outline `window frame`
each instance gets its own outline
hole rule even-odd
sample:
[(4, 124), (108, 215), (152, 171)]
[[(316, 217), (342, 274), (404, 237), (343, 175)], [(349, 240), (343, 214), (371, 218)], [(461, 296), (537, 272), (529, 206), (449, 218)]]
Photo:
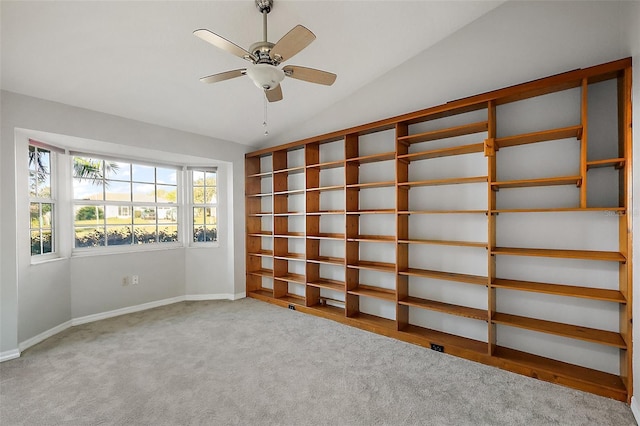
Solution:
[[(206, 166), (190, 166), (185, 168), (187, 172), (187, 179), (188, 188), (187, 195), (188, 199), (185, 203), (185, 208), (188, 208), (188, 217), (189, 215), (188, 228), (185, 237), (188, 235), (189, 246), (205, 248), (208, 247), (218, 247), (220, 239), (219, 215), (219, 171), (218, 167)], [(195, 221), (194, 212), (194, 208), (211, 208), (215, 209), (215, 215), (216, 225), (215, 223), (216, 236), (215, 240), (205, 241), (194, 241), (194, 229), (196, 225)], [(215, 203), (196, 203), (194, 200), (194, 191), (196, 187), (194, 179), (194, 172), (215, 173), (216, 177), (215, 190)], [(205, 186), (198, 185), (197, 187), (207, 188), (205, 174)], [(207, 229), (206, 222), (205, 224), (205, 230)]]
[[(33, 152), (46, 151), (49, 155), (49, 169), (47, 173), (49, 180), (49, 189), (50, 193), (48, 198), (38, 196), (38, 185), (36, 179), (36, 195), (32, 196), (30, 187), (31, 183), (31, 175), (32, 171), (30, 161), (27, 165), (27, 181), (28, 205), (29, 223), (28, 227), (29, 249), (29, 255), (32, 263), (37, 263), (57, 258), (59, 257), (59, 234), (58, 189), (58, 172), (57, 163), (59, 150), (37, 141), (29, 140), (27, 151), (30, 158), (33, 147)], [(51, 215), (49, 227), (43, 227), (42, 216), (42, 208), (44, 204), (51, 204)], [(51, 234), (51, 251), (43, 253), (43, 239), (42, 241), (43, 230), (50, 230)], [(33, 231), (38, 231), (40, 238), (40, 253), (35, 253), (31, 250), (32, 246), (31, 236)], [(38, 227), (32, 227), (31, 212), (32, 203), (38, 205), (38, 213), (39, 223)]]

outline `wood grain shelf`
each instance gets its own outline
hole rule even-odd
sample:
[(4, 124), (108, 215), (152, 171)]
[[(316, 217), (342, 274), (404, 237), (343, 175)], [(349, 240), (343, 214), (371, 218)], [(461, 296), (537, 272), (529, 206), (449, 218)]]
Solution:
[(269, 171), (268, 172), (264, 172), (252, 174), (247, 175), (246, 177), (249, 178), (256, 178), (271, 177), (273, 172)]
[(282, 169), (274, 170), (273, 173), (274, 175), (280, 173), (295, 174), (300, 173), (304, 173), (305, 169), (305, 166), (295, 166), (297, 167), (293, 167)]
[(378, 235), (357, 235), (352, 237), (347, 237), (347, 241), (369, 242), (396, 243), (396, 236)]
[(347, 211), (346, 214), (348, 215), (352, 215), (373, 214), (395, 214), (397, 210), (393, 209), (369, 209), (371, 210), (367, 210)]
[(439, 312), (447, 314), (454, 315), (477, 320), (488, 321), (488, 311), (486, 310), (473, 308), (436, 301), (430, 300), (409, 296), (397, 302), (402, 305)]
[(417, 181), (407, 182), (399, 182), (398, 185), (399, 188), (408, 188), (426, 186), (431, 186), (448, 185), (459, 184), (482, 183), (482, 182), (486, 183), (488, 179), (487, 176), (477, 176), (475, 177), (466, 177), (456, 178), (438, 179)]
[(345, 259), (343, 258), (327, 256), (318, 256), (314, 258), (309, 258), (308, 257), (307, 262), (316, 263), (327, 264), (344, 265), (345, 261)]
[(345, 283), (341, 281), (334, 280), (328, 279), (321, 278), (314, 280), (307, 283), (309, 286), (327, 289), (340, 292), (344, 292), (345, 288)]
[(350, 184), (346, 185), (347, 190), (348, 189), (367, 189), (374, 188), (389, 187), (393, 187), (397, 184), (396, 183), (395, 181), (386, 181), (382, 182), (374, 182), (366, 183)]
[(505, 137), (497, 138), (494, 140), (498, 148), (503, 148), (521, 145), (547, 141), (566, 139), (570, 138), (581, 139), (582, 133), (582, 125), (576, 125), (567, 127), (528, 133)]
[(359, 284), (356, 288), (348, 291), (348, 294), (351, 294), (366, 297), (374, 298), (387, 301), (396, 302), (396, 295), (394, 290), (387, 289), (371, 286)]
[(307, 188), (307, 192), (322, 191), (327, 191), (344, 190), (345, 186), (343, 185), (331, 185), (333, 186), (328, 186), (313, 188)]
[(317, 168), (321, 170), (335, 168), (344, 167), (345, 161), (343, 160), (338, 160), (340, 161), (335, 161), (319, 163), (307, 165), (307, 169), (310, 169)]
[(306, 212), (307, 216), (320, 215), (343, 215), (345, 214), (345, 210), (323, 210), (319, 211), (315, 211)]
[(466, 154), (479, 153), (484, 151), (484, 143), (476, 143), (448, 148), (444, 148), (401, 155), (398, 155), (398, 160), (407, 162), (451, 156), (462, 155)]
[(382, 262), (372, 261), (360, 260), (348, 264), (347, 267), (350, 268), (363, 269), (374, 270), (384, 272), (395, 273), (396, 269), (396, 265), (393, 263)]
[(271, 269), (262, 268), (260, 269), (247, 271), (247, 274), (259, 276), (268, 277), (273, 277), (273, 270)]
[(519, 209), (497, 209), (491, 210), (491, 213), (529, 213), (552, 212), (619, 212), (623, 213), (626, 212), (626, 208), (622, 207), (587, 207), (583, 208), (577, 207), (570, 207), (566, 208), (541, 208)]
[(617, 169), (624, 167), (626, 159), (622, 158), (614, 158), (612, 159), (607, 159), (591, 161), (587, 161), (586, 165), (588, 170), (595, 168), (609, 167), (613, 167)]
[(564, 296), (604, 301), (625, 304), (627, 301), (621, 292), (617, 290), (604, 289), (558, 284), (554, 284), (526, 281), (513, 280), (496, 278), (492, 283), (492, 287), (510, 290), (533, 292), (541, 293), (559, 296)]
[(533, 331), (556, 335), (569, 338), (577, 339), (594, 343), (626, 349), (626, 345), (620, 333), (607, 331), (567, 324), (544, 320), (496, 312), (491, 319), (493, 323), (525, 329)]
[(261, 237), (270, 237), (274, 234), (270, 231), (266, 231), (262, 230), (263, 231), (252, 232), (247, 234), (248, 236)]
[(311, 312), (315, 313), (319, 316), (332, 319), (340, 319), (344, 318), (345, 314), (344, 308), (342, 308), (326, 304), (317, 304), (309, 308)]
[(305, 260), (305, 254), (303, 253), (285, 253), (287, 254), (279, 255), (275, 255), (274, 257), (275, 259), (290, 260)]
[(290, 212), (274, 213), (273, 215), (274, 217), (291, 216), (303, 216), (307, 214), (305, 212), (293, 211), (292, 211)]
[(304, 275), (295, 273), (287, 273), (279, 276), (275, 276), (274, 279), (275, 280), (285, 281), (295, 283), (304, 284), (306, 283), (306, 279)]
[(547, 249), (531, 248), (523, 248), (495, 247), (490, 254), (541, 257), (559, 258), (572, 259), (578, 259), (602, 261), (626, 262), (626, 258), (621, 253), (617, 252), (582, 250)]
[[(488, 344), (484, 342), (455, 335), (411, 324), (409, 324), (400, 333), (426, 340), (427, 345), (428, 344), (432, 343), (444, 346), (445, 353), (449, 352), (451, 347), (459, 348), (465, 351), (469, 351), (479, 355), (486, 355)], [(423, 342), (415, 342), (421, 344)]]
[(486, 248), (488, 247), (487, 243), (483, 242), (458, 241), (452, 240), (444, 240), (422, 239), (403, 239), (398, 241), (398, 243), (405, 244), (414, 244), (437, 245), (461, 246), (472, 247)]
[(362, 156), (351, 158), (347, 158), (345, 161), (348, 163), (366, 164), (367, 163), (387, 161), (393, 160), (397, 157), (395, 151), (393, 152), (387, 152), (369, 155)]
[(305, 237), (305, 233), (303, 232), (290, 232), (286, 233), (276, 234), (273, 236), (276, 238), (303, 238)]
[(282, 300), (290, 304), (298, 305), (300, 306), (304, 306), (305, 304), (305, 298), (301, 296), (289, 293), (288, 293), (283, 296), (277, 299)]
[(353, 322), (360, 323), (368, 328), (370, 327), (374, 329), (379, 328), (389, 330), (395, 330), (395, 321), (385, 318), (365, 313), (359, 312), (358, 313), (348, 318)]
[(318, 239), (337, 240), (342, 240), (346, 239), (344, 234), (332, 233), (319, 233), (314, 235), (307, 234), (307, 239)]
[(397, 214), (400, 215), (425, 214), (483, 214), (487, 215), (489, 210), (408, 210), (406, 211), (398, 211)]
[(438, 279), (439, 280), (445, 280), (485, 286), (488, 284), (488, 278), (484, 276), (481, 276), (465, 274), (439, 271), (414, 268), (408, 268), (408, 269), (399, 271), (399, 275), (413, 276)]
[(246, 194), (246, 197), (251, 198), (272, 197), (270, 196), (274, 195), (271, 192), (267, 193), (262, 193)]
[(518, 180), (495, 182), (491, 182), (491, 186), (492, 190), (496, 191), (500, 189), (531, 187), (556, 186), (561, 185), (574, 185), (578, 187), (582, 184), (582, 178), (579, 176), (564, 176), (562, 177), (541, 178)]
[(265, 257), (269, 257), (273, 256), (273, 250), (268, 250), (262, 249), (264, 250), (261, 250), (253, 252), (248, 252), (248, 255), (253, 256)]
[(273, 192), (274, 197), (275, 196), (279, 196), (298, 195), (303, 194), (305, 193), (305, 189), (295, 189), (291, 190), (281, 191)]
[(264, 297), (272, 298), (273, 296), (273, 291), (272, 289), (264, 288), (260, 288), (260, 289), (249, 292), (251, 296), (252, 295), (256, 295)]
[(424, 142), (460, 136), (477, 133), (486, 132), (488, 128), (488, 121), (483, 121), (438, 130), (430, 131), (413, 135), (398, 137), (398, 142), (409, 145)]
[(253, 217), (257, 217), (270, 216), (274, 214), (271, 212), (258, 212), (256, 213), (250, 213), (246, 216)]

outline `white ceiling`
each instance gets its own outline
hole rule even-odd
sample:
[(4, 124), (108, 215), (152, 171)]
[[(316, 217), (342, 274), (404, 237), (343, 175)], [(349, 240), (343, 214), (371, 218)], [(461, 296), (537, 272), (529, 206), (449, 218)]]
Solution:
[[(246, 66), (246, 61), (219, 50), (192, 35), (194, 29), (207, 28), (245, 48), (262, 37), (262, 19), (252, 0), (198, 2), (184, 1), (104, 1), (15, 1), (1, 0), (1, 88), (6, 90), (217, 138), (257, 146), (263, 143), (263, 93), (245, 77), (208, 85), (198, 82), (200, 77)], [(269, 41), (275, 42), (296, 24), (302, 24), (315, 33), (318, 39), (287, 63), (328, 70), (339, 76), (331, 88), (286, 78), (282, 85), (285, 100), (268, 105), (269, 138), (309, 119), (499, 5), (502, 1), (276, 1), (269, 18)]]

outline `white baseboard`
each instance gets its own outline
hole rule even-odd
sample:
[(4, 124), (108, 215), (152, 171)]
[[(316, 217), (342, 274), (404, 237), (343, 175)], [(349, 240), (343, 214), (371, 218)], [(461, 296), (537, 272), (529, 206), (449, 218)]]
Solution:
[(20, 350), (18, 349), (14, 349), (8, 351), (0, 352), (0, 362), (8, 361), (12, 359), (15, 359), (20, 357)]
[(241, 299), (246, 298), (246, 292), (243, 292), (235, 294), (233, 299), (231, 300), (237, 300)]
[(635, 396), (632, 396), (630, 407), (633, 414), (637, 423), (640, 424), (640, 404), (638, 400)]
[(19, 343), (18, 347), (21, 352), (43, 341), (48, 338), (65, 330), (72, 326), (72, 320), (63, 323), (33, 337), (24, 341)]
[(183, 301), (185, 300), (185, 296), (178, 296), (172, 298), (164, 299), (133, 306), (118, 309), (101, 313), (89, 315), (77, 318), (71, 319), (72, 326), (74, 326), (97, 321), (122, 315), (141, 311), (167, 305)]

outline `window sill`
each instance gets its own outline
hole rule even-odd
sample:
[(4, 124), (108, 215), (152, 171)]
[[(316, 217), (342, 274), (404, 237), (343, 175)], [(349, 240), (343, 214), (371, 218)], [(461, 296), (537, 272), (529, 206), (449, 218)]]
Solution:
[(204, 242), (198, 243), (192, 243), (186, 248), (193, 249), (202, 249), (219, 248), (220, 246), (219, 242), (217, 240), (216, 242), (202, 243)]
[(31, 266), (35, 266), (45, 264), (61, 261), (66, 260), (68, 260), (68, 257), (63, 256), (56, 254), (57, 255), (53, 255), (45, 257), (44, 258), (39, 256), (37, 258), (31, 257), (30, 264)]
[(151, 252), (158, 251), (166, 251), (186, 248), (182, 243), (166, 243), (159, 245), (140, 245), (121, 247), (100, 247), (94, 248), (74, 249), (71, 256), (72, 258), (114, 255)]

